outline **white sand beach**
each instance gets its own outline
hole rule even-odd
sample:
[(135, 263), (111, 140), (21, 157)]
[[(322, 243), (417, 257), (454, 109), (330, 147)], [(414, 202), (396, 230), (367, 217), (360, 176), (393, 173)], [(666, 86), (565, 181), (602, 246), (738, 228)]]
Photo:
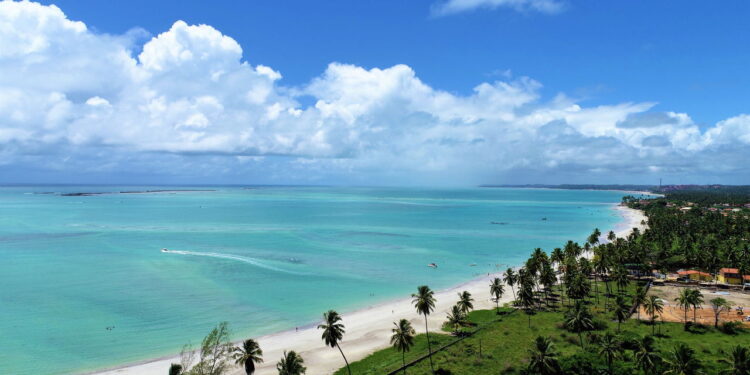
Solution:
[[(409, 297), (348, 313), (342, 315), (346, 330), (341, 346), (350, 362), (360, 360), (375, 351), (388, 346), (393, 322), (403, 318), (409, 319), (418, 332), (424, 332), (424, 318), (416, 314)], [(320, 337), (320, 333), (314, 326), (296, 331), (294, 329), (257, 338), (264, 355), (265, 362), (257, 368), (256, 374), (263, 375), (276, 374), (275, 364), (281, 357), (284, 350), (295, 350), (304, 358), (308, 374), (330, 374), (345, 365), (338, 350), (326, 347)], [(430, 331), (439, 331), (449, 309), (457, 300), (457, 293), (466, 290), (475, 297), (475, 309), (487, 309), (495, 307), (495, 303), (490, 300), (489, 287), (490, 281), (501, 274), (490, 274), (450, 289), (437, 292), (435, 296), (437, 301), (435, 310), (428, 318)], [(166, 373), (171, 363), (179, 363), (179, 358), (175, 356), (96, 373), (94, 375), (162, 375)], [(625, 237), (634, 227), (644, 231), (645, 226), (641, 224), (646, 218), (642, 211), (635, 210), (622, 206), (616, 206), (617, 212), (623, 216), (623, 220), (616, 228), (612, 228), (619, 237)], [(513, 297), (510, 287), (506, 287), (506, 292), (499, 304), (511, 301)], [(236, 375), (244, 374), (244, 370), (237, 368), (229, 373)], [(602, 231), (605, 237), (608, 231)]]

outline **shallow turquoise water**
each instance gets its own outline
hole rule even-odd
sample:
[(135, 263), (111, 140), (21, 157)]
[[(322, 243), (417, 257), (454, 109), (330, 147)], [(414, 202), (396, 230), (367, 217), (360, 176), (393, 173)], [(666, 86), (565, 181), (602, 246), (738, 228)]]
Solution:
[[(623, 192), (477, 188), (461, 190), (374, 188), (265, 187), (249, 189), (219, 187), (211, 192), (69, 196), (32, 193), (136, 190), (157, 189), (153, 187), (95, 187), (0, 187), (0, 374), (65, 374), (88, 371), (175, 353), (188, 341), (196, 343), (219, 321), (228, 320), (236, 338), (273, 332), (314, 322), (328, 308), (346, 311), (410, 294), (417, 285), (426, 284), (438, 290), (493, 270), (521, 263), (534, 247), (550, 249), (569, 239), (582, 241), (594, 227), (611, 230), (621, 219), (611, 207), (621, 199)], [(435, 270), (425, 266), (432, 261), (440, 266)], [(179, 250), (174, 253), (160, 253), (161, 248)]]

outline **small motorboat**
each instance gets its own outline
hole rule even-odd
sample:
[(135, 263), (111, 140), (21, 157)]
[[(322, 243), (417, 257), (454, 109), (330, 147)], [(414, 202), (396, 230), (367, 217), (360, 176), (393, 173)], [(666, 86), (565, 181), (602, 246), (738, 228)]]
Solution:
[(430, 263), (429, 262), (428, 267), (434, 268), (437, 268), (438, 267), (436, 263)]
[(170, 251), (166, 248), (162, 248), (161, 251), (162, 252), (168, 252)]

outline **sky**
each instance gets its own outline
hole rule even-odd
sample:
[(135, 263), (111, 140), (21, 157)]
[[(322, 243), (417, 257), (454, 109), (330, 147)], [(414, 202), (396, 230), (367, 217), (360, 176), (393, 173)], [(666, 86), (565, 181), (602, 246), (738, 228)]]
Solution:
[(65, 0), (34, 2), (0, 1), (0, 183), (286, 184), (468, 186), (480, 184), (569, 183), (689, 183), (750, 184), (747, 161), (750, 154), (750, 75), (750, 25), (746, 21), (750, 3), (743, 1), (710, 2), (533, 0), (231, 1), (142, 1), (114, 2)]

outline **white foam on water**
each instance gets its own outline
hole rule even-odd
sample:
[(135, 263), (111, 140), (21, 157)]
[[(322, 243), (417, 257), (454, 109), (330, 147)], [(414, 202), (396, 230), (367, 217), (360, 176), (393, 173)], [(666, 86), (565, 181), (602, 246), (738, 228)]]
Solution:
[(220, 253), (210, 252), (198, 252), (182, 250), (170, 250), (162, 251), (163, 253), (196, 256), (200, 256), (218, 258), (239, 261), (269, 270), (274, 271), (291, 274), (302, 275), (306, 275), (305, 273), (295, 272), (275, 267), (264, 263), (256, 259), (237, 255)]

